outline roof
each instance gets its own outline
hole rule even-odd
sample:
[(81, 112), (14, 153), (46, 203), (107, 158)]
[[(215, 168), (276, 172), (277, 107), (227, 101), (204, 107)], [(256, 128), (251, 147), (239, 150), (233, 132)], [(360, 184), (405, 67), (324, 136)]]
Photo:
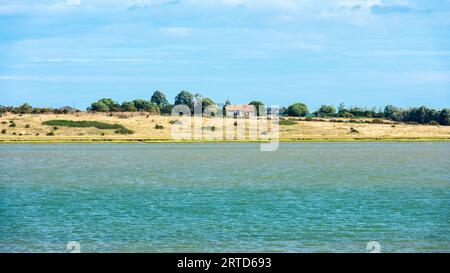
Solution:
[(255, 111), (255, 107), (252, 105), (245, 104), (243, 105), (228, 105), (225, 107), (226, 111), (238, 111), (253, 112)]

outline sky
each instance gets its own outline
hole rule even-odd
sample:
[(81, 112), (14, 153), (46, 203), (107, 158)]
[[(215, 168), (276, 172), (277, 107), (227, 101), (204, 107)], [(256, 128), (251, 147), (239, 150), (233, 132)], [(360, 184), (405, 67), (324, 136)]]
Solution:
[(0, 105), (18, 105), (26, 102), (39, 107), (52, 107), (73, 106), (84, 110), (92, 102), (105, 97), (121, 102), (138, 98), (149, 99), (155, 90), (162, 90), (171, 102), (179, 91), (188, 90), (222, 103), (227, 99), (236, 104), (259, 100), (268, 105), (287, 106), (295, 102), (302, 102), (314, 109), (323, 104), (339, 105), (342, 101), (348, 106), (381, 106), (392, 104), (403, 107), (426, 106), (438, 108), (450, 107), (450, 0), (207, 0), (0, 0)]

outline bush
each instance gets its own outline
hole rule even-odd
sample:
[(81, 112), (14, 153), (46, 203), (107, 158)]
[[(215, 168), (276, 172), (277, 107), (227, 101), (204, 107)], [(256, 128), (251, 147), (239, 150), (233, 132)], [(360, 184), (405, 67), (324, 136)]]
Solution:
[(55, 126), (53, 129), (54, 130), (58, 130), (59, 128)]
[(26, 128), (28, 129), (31, 128), (29, 124), (26, 124), (25, 127)]
[(55, 135), (53, 131), (50, 132), (45, 135), (50, 136), (54, 136)]
[(16, 123), (14, 121), (10, 121), (10, 123), (9, 127), (16, 127)]
[(1, 134), (6, 134), (7, 132), (7, 130), (6, 129), (2, 129), (1, 132)]
[(1, 124), (5, 125), (9, 123), (7, 121), (3, 121), (2, 120)]
[(164, 126), (162, 125), (156, 124), (155, 127), (155, 129), (160, 130), (160, 129), (164, 129)]

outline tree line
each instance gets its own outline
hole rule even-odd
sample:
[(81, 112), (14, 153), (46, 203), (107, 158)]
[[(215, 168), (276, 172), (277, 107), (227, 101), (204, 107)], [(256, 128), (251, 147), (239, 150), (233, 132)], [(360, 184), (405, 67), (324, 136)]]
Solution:
[[(391, 105), (386, 106), (385, 108), (351, 107), (347, 108), (342, 102), (337, 108), (332, 105), (323, 105), (313, 112), (310, 112), (308, 106), (303, 103), (295, 103), (287, 107), (280, 107), (280, 115), (296, 117), (313, 117), (332, 118), (336, 117), (347, 118), (371, 118), (388, 119), (394, 121), (415, 124), (450, 125), (450, 109), (446, 108), (439, 110), (428, 108), (424, 106), (405, 109)], [(193, 109), (195, 99), (202, 99), (202, 107), (203, 111), (206, 107), (218, 105), (212, 99), (204, 97), (199, 94), (194, 94), (185, 90), (178, 93), (175, 98), (173, 104), (170, 104), (165, 94), (157, 89), (153, 94), (150, 100), (139, 99), (119, 103), (109, 98), (104, 98), (92, 103), (86, 110), (96, 112), (148, 112), (154, 114), (171, 114), (174, 105), (186, 105)], [(18, 114), (42, 114), (49, 113), (64, 114), (80, 111), (71, 107), (65, 107), (57, 109), (49, 108), (35, 108), (26, 103), (18, 107), (8, 106), (0, 106), (0, 114), (7, 112)], [(259, 107), (265, 104), (260, 101), (253, 101), (248, 104), (255, 106), (259, 114)], [(228, 100), (223, 107), (230, 103)]]

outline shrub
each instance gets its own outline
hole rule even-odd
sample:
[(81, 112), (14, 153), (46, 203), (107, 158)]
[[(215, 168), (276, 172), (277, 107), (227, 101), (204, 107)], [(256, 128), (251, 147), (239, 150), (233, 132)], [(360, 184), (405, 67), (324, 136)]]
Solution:
[(54, 136), (55, 135), (53, 131), (50, 132), (45, 135), (50, 136)]
[(155, 129), (160, 130), (160, 129), (164, 129), (164, 126), (162, 125), (156, 124), (155, 127)]
[(5, 125), (9, 123), (7, 121), (3, 121), (2, 120), (1, 124)]
[(238, 126), (238, 122), (236, 120), (234, 123), (234, 126)]
[(9, 127), (16, 127), (16, 123), (13, 121), (11, 121)]
[(53, 130), (58, 130), (59, 128), (55, 126), (54, 128), (53, 126)]
[(6, 134), (7, 132), (7, 130), (6, 129), (2, 129), (1, 132), (1, 134)]
[(26, 128), (28, 129), (31, 128), (29, 124), (26, 124), (25, 127)]

